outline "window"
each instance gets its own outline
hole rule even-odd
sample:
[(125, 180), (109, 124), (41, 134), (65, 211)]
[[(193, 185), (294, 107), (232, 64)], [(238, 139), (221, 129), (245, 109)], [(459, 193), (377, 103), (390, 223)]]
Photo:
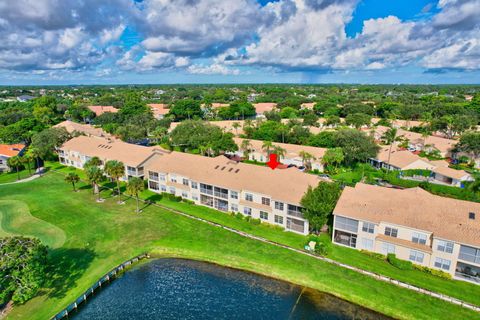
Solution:
[(284, 210), (284, 203), (275, 201), (275, 209), (282, 211)]
[(386, 242), (382, 243), (382, 252), (385, 256), (386, 255), (390, 253), (395, 253), (395, 245), (388, 243), (384, 243)]
[(161, 190), (162, 192), (166, 192), (167, 189), (165, 185), (161, 185)]
[(193, 182), (193, 180), (191, 183), (191, 187), (194, 189), (198, 189), (198, 186), (197, 182)]
[(265, 205), (270, 206), (270, 199), (265, 197), (262, 197), (262, 205)]
[(385, 232), (384, 234), (388, 236), (395, 237), (397, 237), (398, 233), (398, 229), (389, 227), (385, 227)]
[(417, 233), (418, 232), (413, 232), (412, 237), (412, 242), (425, 245), (426, 244), (427, 236), (425, 234)]
[(252, 209), (248, 207), (244, 207), (244, 210), (243, 211), (245, 215), (251, 216)]
[(184, 185), (188, 186), (189, 184), (189, 183), (188, 179), (183, 178), (183, 182), (182, 180), (183, 185)]
[(233, 199), (238, 199), (238, 193), (235, 191), (230, 191), (230, 197)]
[(353, 219), (346, 218), (341, 216), (335, 216), (335, 228), (338, 228), (349, 231), (356, 232), (358, 231), (358, 221)]
[(435, 263), (434, 266), (441, 269), (449, 271), (448, 270), (450, 269), (451, 261), (447, 259), (443, 259), (438, 257), (435, 259)]
[(158, 183), (153, 181), (149, 181), (149, 188), (152, 190), (159, 190), (159, 185)]
[(238, 212), (238, 206), (235, 204), (231, 204), (230, 208), (232, 212)]
[(374, 241), (372, 239), (362, 238), (362, 248), (366, 250), (373, 251)]
[(283, 224), (283, 217), (278, 215), (275, 215), (274, 218), (275, 223), (279, 224)]
[(423, 263), (424, 257), (424, 253), (414, 250), (410, 250), (409, 260), (413, 262), (422, 263)]
[(440, 251), (448, 253), (453, 253), (453, 251), (454, 243), (452, 242), (441, 240), (437, 240), (437, 250)]
[(246, 193), (245, 196), (245, 200), (248, 201), (253, 201), (253, 195), (251, 194)]
[(175, 194), (175, 187), (171, 187), (170, 186), (169, 191), (171, 194)]
[(459, 258), (463, 260), (475, 263), (480, 263), (480, 249), (475, 248), (462, 245), (461, 244)]
[(176, 183), (177, 181), (176, 176), (175, 175), (171, 175), (170, 179), (172, 183), (173, 182)]
[(260, 211), (260, 219), (267, 220), (268, 220), (268, 213), (263, 211)]
[(160, 176), (159, 176), (161, 181), (166, 181), (166, 175), (164, 174), (160, 174)]
[(363, 222), (362, 231), (365, 232), (373, 234), (374, 233), (374, 229), (375, 225), (373, 223)]
[(186, 191), (182, 191), (182, 197), (184, 198), (188, 198), (188, 193)]
[(198, 195), (192, 195), (192, 200), (197, 201), (198, 201)]

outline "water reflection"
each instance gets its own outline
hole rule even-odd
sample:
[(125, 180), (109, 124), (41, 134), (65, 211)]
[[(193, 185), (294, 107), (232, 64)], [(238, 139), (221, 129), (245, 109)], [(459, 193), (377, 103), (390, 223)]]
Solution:
[(160, 259), (139, 266), (126, 273), (87, 302), (73, 318), (77, 320), (89, 319), (275, 319), (362, 319), (383, 320), (388, 318), (361, 307), (336, 298), (330, 295), (277, 280), (250, 273), (201, 262), (178, 259)]

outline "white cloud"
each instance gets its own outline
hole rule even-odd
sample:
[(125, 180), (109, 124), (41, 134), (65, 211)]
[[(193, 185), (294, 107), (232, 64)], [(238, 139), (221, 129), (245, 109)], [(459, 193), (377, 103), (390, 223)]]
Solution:
[(207, 66), (203, 65), (192, 65), (187, 68), (188, 73), (196, 74), (213, 75), (211, 74), (228, 75), (239, 75), (241, 70), (237, 69), (233, 69), (229, 68), (224, 65), (216, 63)]

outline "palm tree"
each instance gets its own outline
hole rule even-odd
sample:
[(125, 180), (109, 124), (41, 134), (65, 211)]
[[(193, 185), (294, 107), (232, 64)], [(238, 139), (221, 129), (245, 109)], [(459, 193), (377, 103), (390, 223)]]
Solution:
[(386, 131), (382, 138), (389, 147), (389, 151), (387, 165), (388, 163), (387, 171), (391, 170), (390, 169), (390, 160), (392, 148), (395, 141), (399, 141), (398, 136), (397, 137), (398, 130), (395, 128), (390, 128), (390, 129)]
[(468, 190), (474, 193), (480, 194), (480, 174), (478, 173), (477, 173), (473, 175), (473, 176), (475, 180), (468, 185)]
[(272, 147), (273, 149), (273, 145), (272, 141), (264, 141), (264, 143), (262, 145), (262, 150), (264, 150), (267, 154), (267, 161), (268, 161), (271, 151)]
[(42, 154), (39, 149), (30, 147), (27, 152), (27, 153), (31, 158), (35, 159), (36, 164), (36, 168), (39, 172), (40, 177), (42, 172), (40, 169), (40, 161), (42, 157)]
[(141, 179), (137, 177), (134, 177), (130, 178), (127, 184), (127, 188), (126, 189), (128, 194), (132, 196), (135, 196), (136, 200), (136, 212), (138, 213), (140, 212), (139, 205), (139, 193), (144, 190), (144, 181)]
[(232, 125), (233, 129), (234, 128), (236, 135), (238, 135), (238, 129), (241, 125), (237, 122), (234, 122)]
[(120, 178), (122, 178), (125, 174), (125, 166), (122, 162), (115, 160), (110, 160), (105, 163), (105, 171), (109, 177), (110, 177), (116, 181), (117, 189), (117, 194), (119, 195), (121, 194), (120, 187)]
[(97, 201), (101, 200), (100, 199), (100, 195), (99, 184), (103, 179), (104, 177), (102, 169), (97, 166), (88, 166), (85, 172), (86, 172), (87, 178), (90, 184), (92, 185), (93, 189), (93, 194), (97, 194)]
[(75, 172), (71, 172), (65, 177), (65, 181), (72, 184), (73, 190), (75, 192), (77, 191), (75, 187), (75, 183), (77, 183), (80, 179), (78, 175), (79, 174), (73, 173)]
[(430, 135), (430, 131), (429, 133), (427, 129), (423, 129), (425, 130), (422, 130), (421, 134), (423, 141), (422, 146), (422, 150), (424, 150), (426, 145), (426, 140)]
[(19, 168), (22, 164), (22, 161), (20, 157), (18, 156), (13, 156), (9, 158), (8, 158), (7, 162), (8, 166), (12, 168), (15, 167), (17, 174), (17, 180), (20, 180)]
[(283, 148), (279, 146), (274, 146), (273, 149), (273, 153), (277, 155), (278, 156), (278, 160), (279, 160), (285, 157), (286, 153), (286, 149)]
[(89, 159), (89, 160), (85, 162), (84, 167), (86, 170), (89, 167), (97, 167), (101, 165), (102, 163), (100, 159), (97, 157), (95, 156)]
[(29, 153), (25, 153), (22, 157), (21, 159), (23, 164), (25, 164), (28, 170), (29, 174), (30, 177), (31, 175), (31, 164), (32, 158), (30, 154)]
[(250, 140), (246, 139), (244, 139), (241, 144), (240, 148), (242, 151), (245, 159), (246, 157), (247, 161), (249, 159), (249, 155), (252, 147)]
[(311, 169), (311, 161), (316, 159), (313, 155), (303, 150), (299, 152), (299, 156), (302, 158), (302, 163), (304, 167), (305, 167), (307, 171)]

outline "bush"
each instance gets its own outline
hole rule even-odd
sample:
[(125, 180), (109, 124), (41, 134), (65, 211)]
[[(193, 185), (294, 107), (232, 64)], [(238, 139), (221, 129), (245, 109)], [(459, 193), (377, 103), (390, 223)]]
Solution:
[(322, 256), (326, 256), (329, 255), (332, 249), (332, 247), (331, 243), (321, 242), (317, 242), (315, 248), (315, 253)]
[(194, 204), (196, 203), (193, 201), (188, 199), (182, 198), (182, 200), (181, 201), (185, 203), (193, 205)]
[(395, 254), (390, 253), (390, 254), (387, 255), (387, 261), (393, 266), (399, 269), (404, 270), (413, 270), (413, 264), (409, 261), (398, 259)]
[(238, 212), (235, 214), (235, 217), (240, 220), (243, 220), (243, 216), (244, 218), (243, 214), (242, 214)]
[(261, 222), (261, 220), (259, 219), (251, 218), (250, 220), (246, 219), (252, 224), (255, 225), (259, 225)]
[(428, 177), (431, 175), (431, 171), (430, 170), (414, 169), (408, 169), (410, 170), (406, 170), (402, 171), (402, 175), (406, 177), (419, 176)]
[(448, 273), (444, 272), (440, 270), (430, 268), (425, 266), (417, 265), (413, 264), (414, 269), (430, 274), (441, 278), (450, 280), (453, 277)]
[(366, 250), (361, 250), (362, 253), (369, 256), (374, 258), (377, 259), (385, 261), (385, 256), (382, 254)]

